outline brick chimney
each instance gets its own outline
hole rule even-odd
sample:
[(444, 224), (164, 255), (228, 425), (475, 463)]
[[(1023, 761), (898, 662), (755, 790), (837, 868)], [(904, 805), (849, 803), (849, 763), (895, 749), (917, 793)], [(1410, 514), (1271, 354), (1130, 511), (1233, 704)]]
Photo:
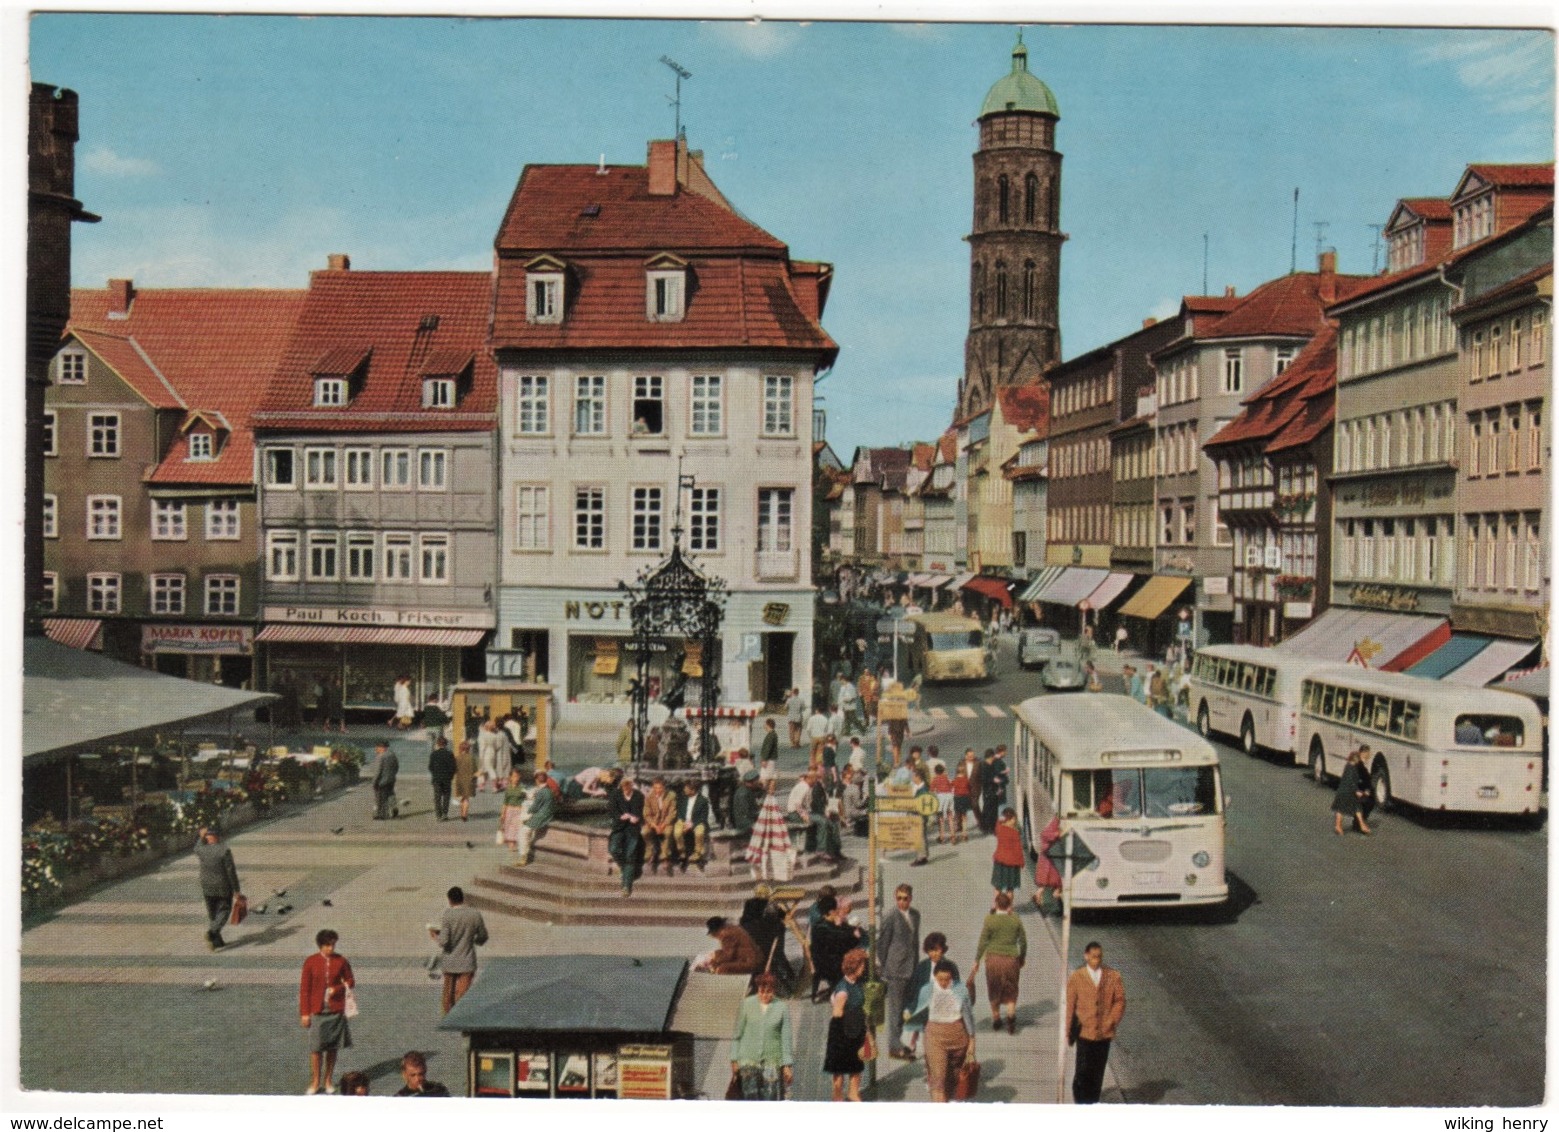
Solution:
[(674, 140), (652, 140), (648, 146), (649, 193), (656, 196), (671, 196), (676, 194), (679, 182), (678, 165), (682, 143)]
[(332, 253), (327, 256), (327, 269), (333, 271), (350, 271), (350, 259), (348, 255), (343, 253)]
[(1237, 291), (1234, 285), (1226, 285), (1224, 292), (1224, 297), (1229, 298), (1233, 298), (1237, 297)]
[(109, 316), (127, 317), (135, 294), (133, 281), (128, 279), (108, 279), (109, 306), (108, 311)]
[(1336, 270), (1337, 254), (1335, 250), (1329, 249), (1318, 253), (1318, 296), (1323, 303), (1331, 304), (1336, 298)]
[(1143, 318), (1142, 322), (1142, 328), (1145, 329), (1149, 328), (1155, 325), (1158, 320), (1154, 317), (1151, 316)]

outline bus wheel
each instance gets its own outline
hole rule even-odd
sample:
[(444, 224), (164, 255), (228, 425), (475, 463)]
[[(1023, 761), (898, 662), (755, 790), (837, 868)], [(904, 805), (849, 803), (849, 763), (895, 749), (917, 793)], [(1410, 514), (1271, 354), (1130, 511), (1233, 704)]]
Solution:
[(1240, 741), (1242, 749), (1247, 756), (1255, 756), (1257, 752), (1257, 747), (1252, 720), (1248, 712), (1242, 721), (1240, 733)]
[(1324, 753), (1324, 748), (1319, 738), (1314, 738), (1311, 744), (1308, 763), (1308, 772), (1313, 781), (1320, 785), (1326, 785), (1326, 779)]
[(1200, 705), (1197, 717), (1197, 728), (1200, 735), (1204, 738), (1208, 738), (1211, 734), (1210, 719), (1208, 709), (1205, 701)]
[(1372, 790), (1376, 806), (1383, 811), (1392, 805), (1392, 797), (1389, 770), (1384, 759), (1377, 756), (1374, 762), (1371, 774)]

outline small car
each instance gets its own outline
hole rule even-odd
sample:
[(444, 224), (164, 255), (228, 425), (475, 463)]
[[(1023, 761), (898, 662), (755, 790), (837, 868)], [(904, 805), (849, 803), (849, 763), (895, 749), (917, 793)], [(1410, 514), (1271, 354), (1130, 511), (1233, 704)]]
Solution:
[(1086, 683), (1086, 675), (1082, 667), (1074, 660), (1066, 658), (1057, 658), (1044, 666), (1040, 679), (1043, 686), (1050, 692), (1066, 692), (1083, 690)]
[(1021, 631), (1018, 644), (1018, 657), (1020, 666), (1025, 669), (1032, 669), (1061, 658), (1062, 654), (1062, 643), (1060, 634), (1057, 630), (1045, 628), (1029, 628)]

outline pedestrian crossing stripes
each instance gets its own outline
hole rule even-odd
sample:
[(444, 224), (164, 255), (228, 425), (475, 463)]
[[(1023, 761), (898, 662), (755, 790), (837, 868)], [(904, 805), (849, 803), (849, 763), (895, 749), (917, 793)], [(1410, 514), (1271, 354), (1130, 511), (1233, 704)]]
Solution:
[(994, 719), (1003, 719), (1012, 715), (1012, 707), (992, 704), (933, 706), (925, 709), (925, 715), (933, 721), (947, 721), (955, 716), (964, 720), (979, 719), (982, 715)]
[(928, 709), (927, 713), (931, 718), (939, 720), (945, 720), (949, 718), (949, 714), (946, 709), (938, 707), (933, 707)]
[(1007, 710), (999, 705), (992, 705), (988, 704), (983, 706), (986, 714), (993, 718), (1004, 718), (1007, 714)]
[(959, 717), (970, 719), (976, 718), (978, 714), (973, 707), (965, 705), (959, 705), (953, 709)]

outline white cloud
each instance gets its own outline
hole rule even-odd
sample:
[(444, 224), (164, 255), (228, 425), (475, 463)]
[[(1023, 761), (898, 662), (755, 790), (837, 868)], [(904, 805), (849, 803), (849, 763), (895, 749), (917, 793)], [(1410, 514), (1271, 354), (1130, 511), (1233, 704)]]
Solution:
[(84, 152), (81, 157), (82, 166), (87, 170), (108, 177), (138, 177), (151, 176), (160, 172), (158, 165), (150, 159), (120, 155), (106, 146), (96, 146)]
[(1419, 58), (1425, 62), (1451, 64), (1460, 83), (1470, 91), (1486, 99), (1495, 112), (1524, 113), (1551, 101), (1554, 81), (1553, 37), (1548, 33), (1522, 32), (1448, 33), (1432, 37), (1419, 49)]
[(703, 30), (727, 46), (750, 57), (764, 59), (773, 57), (791, 48), (800, 39), (800, 26), (792, 23), (778, 23), (755, 20), (712, 22), (703, 24)]

